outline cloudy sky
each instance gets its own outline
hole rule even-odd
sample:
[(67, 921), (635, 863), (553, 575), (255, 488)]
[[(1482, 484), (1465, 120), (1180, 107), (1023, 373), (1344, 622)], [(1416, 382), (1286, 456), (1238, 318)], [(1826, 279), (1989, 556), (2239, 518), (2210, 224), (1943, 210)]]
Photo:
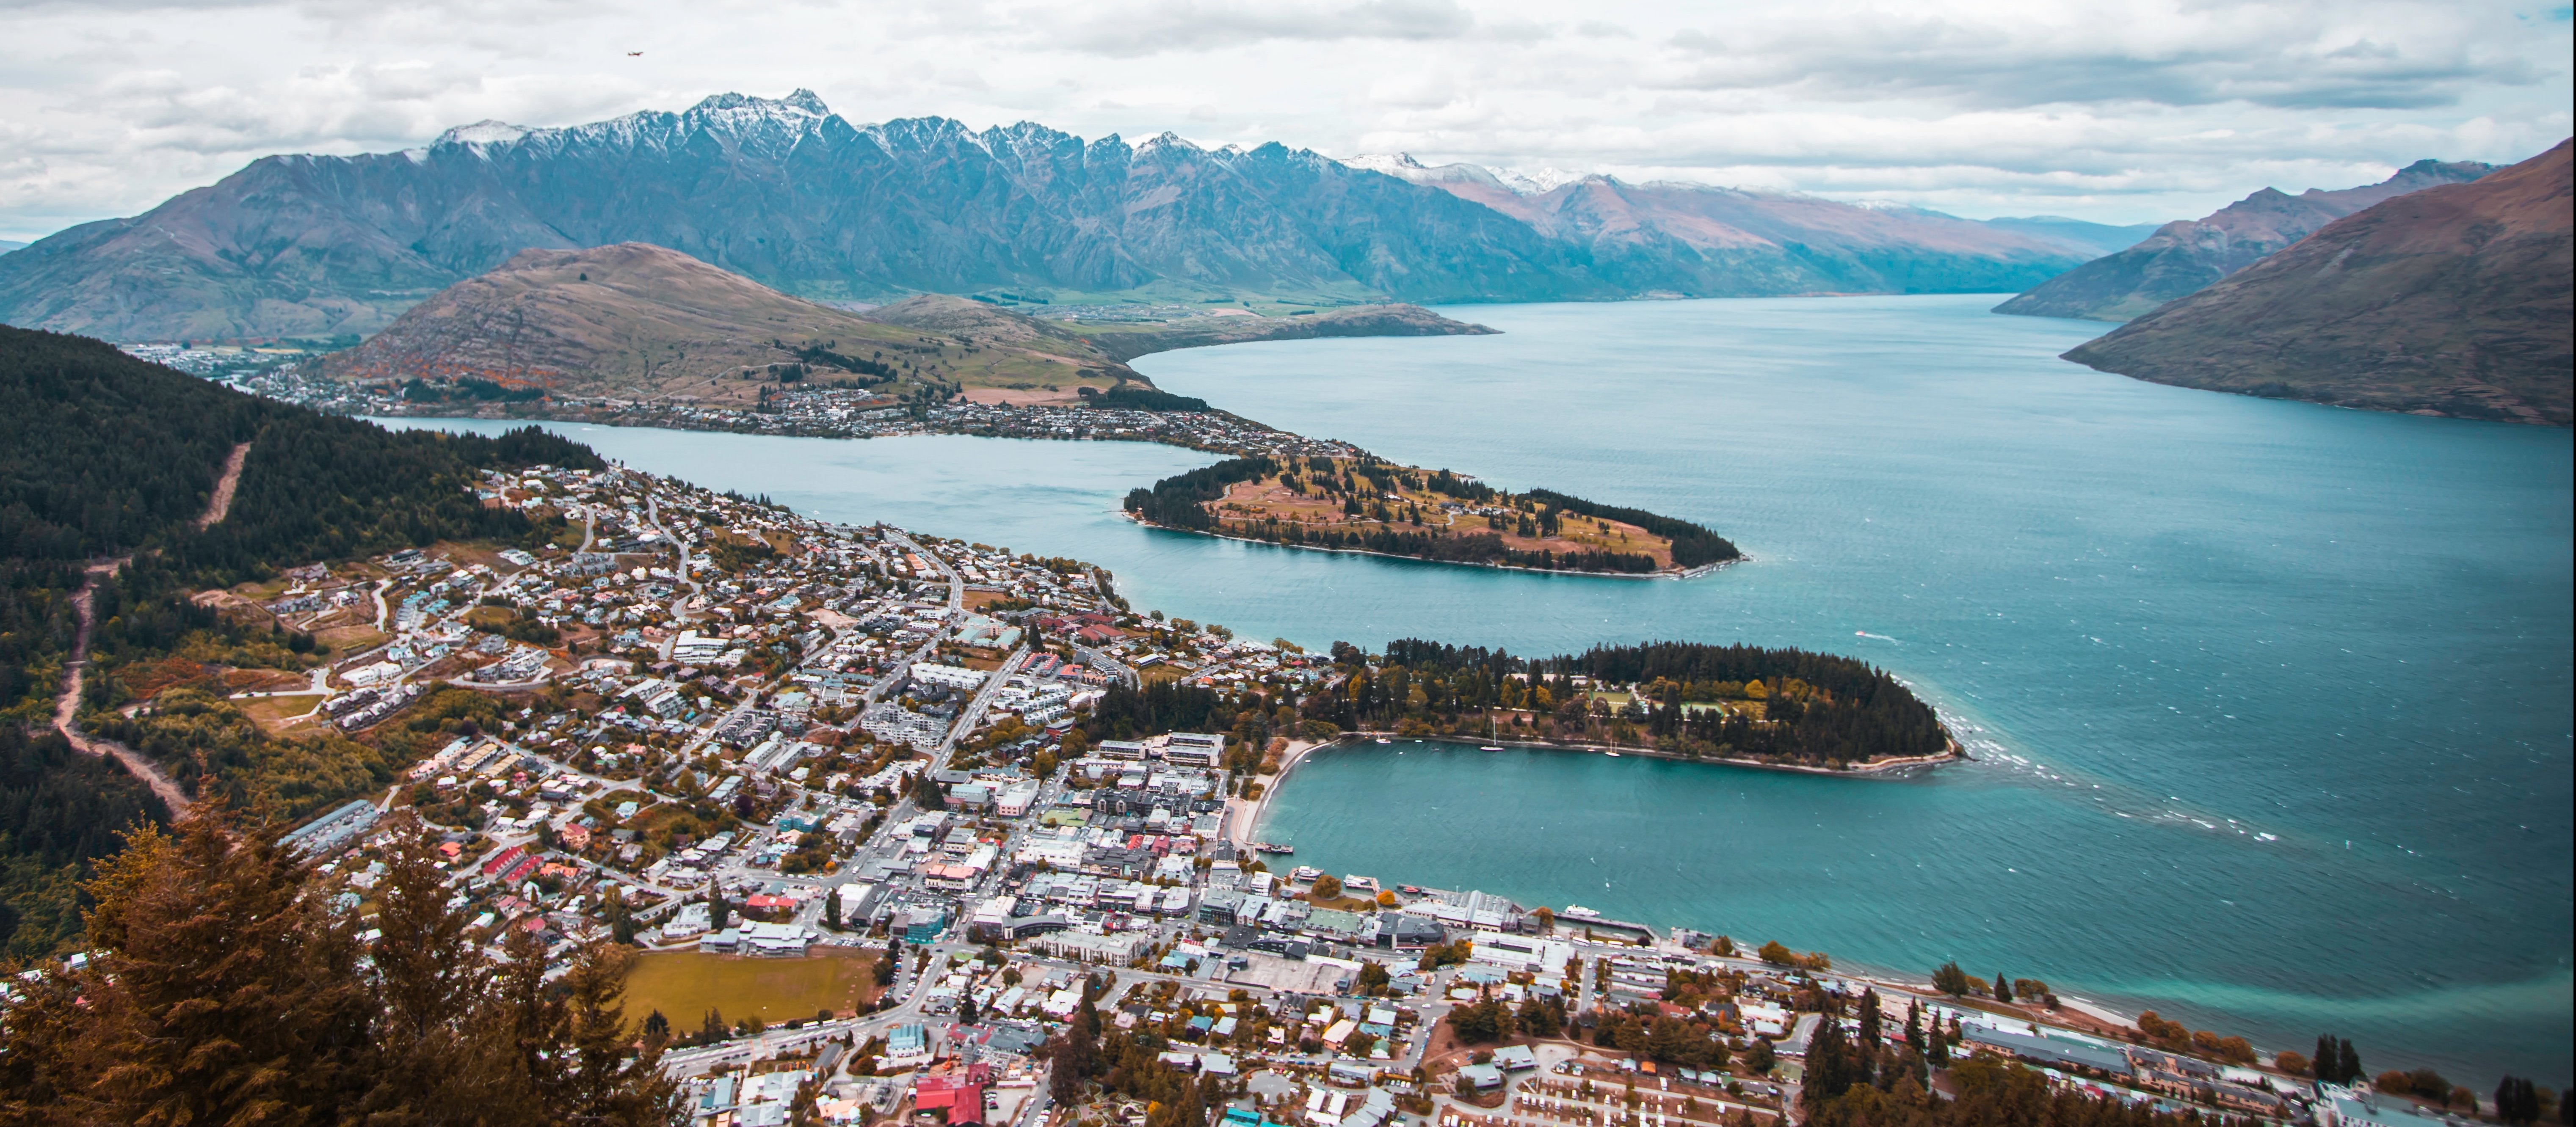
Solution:
[(271, 152), (345, 153), (413, 147), (448, 126), (490, 118), (531, 125), (567, 125), (644, 109), (681, 109), (713, 91), (777, 95), (809, 86), (852, 122), (942, 114), (978, 127), (1029, 119), (1089, 136), (1175, 132), (1204, 144), (1282, 142), (1338, 156), (1393, 152), (1502, 167), (1588, 171), (1901, 201), (1977, 217), (2049, 213), (2122, 223), (2198, 215), (2257, 188), (2350, 187), (2421, 156), (2512, 162), (2571, 132), (2570, 7), (2564, 2), (2029, 0), (1752, 0), (1739, 4), (1499, 0), (940, 0), (898, 4), (840, 0), (629, 0), (616, 4), (559, 0), (0, 0), (0, 238), (29, 239), (80, 221), (135, 213)]

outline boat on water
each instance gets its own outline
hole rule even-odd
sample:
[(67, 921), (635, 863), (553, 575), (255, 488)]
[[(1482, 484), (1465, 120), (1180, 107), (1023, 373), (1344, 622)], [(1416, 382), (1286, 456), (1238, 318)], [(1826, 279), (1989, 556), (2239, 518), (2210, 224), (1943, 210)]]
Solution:
[(1496, 745), (1486, 745), (1479, 748), (1480, 751), (1487, 752), (1499, 752), (1505, 749)]
[(1621, 753), (1616, 751), (1609, 751), (1605, 753), (1609, 757), (1621, 757)]
[(1387, 738), (1376, 738), (1375, 743), (1382, 745), (1391, 744), (1391, 740)]
[(1251, 847), (1259, 853), (1279, 855), (1291, 855), (1295, 852), (1293, 845), (1267, 842), (1253, 842)]

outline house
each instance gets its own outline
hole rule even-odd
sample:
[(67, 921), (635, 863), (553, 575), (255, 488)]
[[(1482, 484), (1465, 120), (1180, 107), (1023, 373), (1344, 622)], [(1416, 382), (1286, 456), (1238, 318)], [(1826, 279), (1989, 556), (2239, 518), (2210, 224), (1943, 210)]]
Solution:
[(1457, 1074), (1457, 1083), (1462, 1094), (1474, 1094), (1500, 1090), (1504, 1083), (1504, 1073), (1492, 1065), (1471, 1065), (1460, 1068)]

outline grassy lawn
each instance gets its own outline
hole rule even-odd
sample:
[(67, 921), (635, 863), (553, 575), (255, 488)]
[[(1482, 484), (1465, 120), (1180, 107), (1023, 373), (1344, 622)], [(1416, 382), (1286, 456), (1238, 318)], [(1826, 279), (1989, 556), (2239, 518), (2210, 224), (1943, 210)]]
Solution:
[(313, 711), (322, 698), (314, 695), (296, 695), (281, 697), (260, 698), (232, 701), (234, 706), (268, 732), (277, 733), (287, 729), (290, 721)]
[(719, 1011), (728, 1023), (753, 1015), (772, 1025), (791, 1019), (812, 1018), (825, 1009), (847, 1014), (877, 994), (869, 968), (875, 952), (846, 948), (818, 948), (815, 955), (800, 959), (772, 959), (687, 952), (646, 953), (638, 958), (627, 980), (625, 1004), (628, 1017), (638, 1023), (658, 1009), (677, 1031), (695, 1031), (710, 1008)]
[(366, 651), (389, 641), (390, 636), (375, 629), (370, 618), (363, 624), (326, 629), (315, 633), (317, 640), (330, 647), (333, 655), (344, 655)]

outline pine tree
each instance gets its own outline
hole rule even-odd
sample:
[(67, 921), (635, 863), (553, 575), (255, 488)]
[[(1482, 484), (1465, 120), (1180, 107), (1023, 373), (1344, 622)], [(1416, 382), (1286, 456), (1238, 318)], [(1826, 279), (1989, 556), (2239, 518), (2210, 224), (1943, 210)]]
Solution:
[(2009, 984), (2003, 973), (1999, 972), (1995, 978), (1993, 989), (1995, 999), (2000, 1002), (2009, 1003), (2013, 1001), (2013, 995)]
[(2339, 1042), (2338, 1051), (2338, 1069), (2344, 1083), (2355, 1083), (2366, 1075), (2353, 1043), (2348, 1039), (2344, 1039)]
[(1881, 1000), (1873, 988), (1865, 988), (1858, 1009), (1858, 1042), (1863, 1048), (1874, 1051), (1880, 1046), (1882, 1039), (1882, 1023)]
[(577, 955), (562, 978), (563, 998), (550, 1013), (557, 1024), (536, 1086), (547, 1110), (561, 1122), (635, 1127), (673, 1122), (681, 1108), (676, 1081), (662, 1074), (662, 1042), (648, 1036), (638, 1050), (627, 1033), (622, 994), (635, 954), (630, 948), (594, 944)]
[(2312, 1060), (2312, 1070), (2316, 1079), (2323, 1083), (2341, 1083), (2343, 1078), (2340, 1073), (2336, 1039), (2330, 1035), (2320, 1035), (2317, 1040), (2316, 1051)]
[(1803, 1086), (1803, 1101), (1806, 1108), (1815, 1109), (1838, 1097), (1851, 1088), (1855, 1081), (1846, 1043), (1838, 1020), (1827, 1014), (1822, 1018), (1808, 1048)]
[(192, 1123), (329, 1118), (364, 1082), (371, 1004), (356, 968), (358, 949), (349, 923), (328, 913), (326, 897), (306, 895), (305, 875), (292, 854), (276, 846), (279, 826), (256, 822), (237, 834), (229, 814), (219, 809), (180, 825), (175, 839), (147, 829), (135, 834), (89, 889), (98, 902), (88, 919), (89, 942), (102, 954), (76, 977), (92, 1008), (66, 1063), (95, 1079), (70, 1085), (109, 1121)]

